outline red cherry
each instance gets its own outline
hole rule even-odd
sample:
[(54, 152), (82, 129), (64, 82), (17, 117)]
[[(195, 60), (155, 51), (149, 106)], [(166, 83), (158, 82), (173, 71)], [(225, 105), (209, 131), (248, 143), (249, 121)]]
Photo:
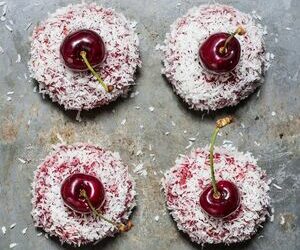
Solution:
[(212, 185), (206, 188), (202, 193), (200, 197), (200, 204), (203, 210), (209, 215), (216, 218), (223, 218), (227, 217), (233, 213), (239, 208), (240, 204), (240, 195), (239, 191), (237, 187), (234, 183), (224, 180), (220, 180), (222, 181), (217, 182), (217, 188), (220, 195), (219, 197), (215, 197)]
[(85, 174), (79, 173), (71, 175), (64, 180), (61, 187), (61, 195), (65, 204), (70, 208), (75, 211), (81, 213), (88, 213), (92, 212), (87, 202), (80, 194), (81, 189), (85, 191), (91, 203), (95, 209), (99, 209), (104, 203), (105, 199), (105, 190), (101, 181), (97, 178), (93, 176)]
[(66, 66), (75, 71), (84, 71), (89, 69), (82, 59), (80, 52), (84, 51), (86, 52), (86, 56), (91, 66), (94, 67), (100, 64), (104, 61), (106, 54), (105, 44), (100, 36), (94, 31), (86, 29), (82, 29), (70, 34), (66, 37), (61, 45), (60, 49), (60, 53), (64, 62)]
[(199, 57), (201, 65), (207, 70), (216, 73), (223, 73), (232, 71), (236, 67), (240, 60), (241, 51), (241, 47), (239, 41), (233, 36), (227, 44), (227, 45), (223, 52), (222, 49), (224, 47), (226, 40), (232, 35), (227, 33), (216, 33), (207, 38), (200, 47), (199, 52)]

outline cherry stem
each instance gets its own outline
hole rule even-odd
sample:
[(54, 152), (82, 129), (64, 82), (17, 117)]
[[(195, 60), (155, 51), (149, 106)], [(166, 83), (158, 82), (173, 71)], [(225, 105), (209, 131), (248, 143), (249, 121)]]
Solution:
[(222, 128), (233, 122), (233, 118), (230, 116), (217, 120), (216, 125), (216, 127), (212, 135), (210, 145), (210, 161), (211, 177), (211, 181), (213, 189), (213, 194), (214, 198), (219, 199), (220, 197), (220, 193), (217, 188), (217, 182), (215, 177), (214, 162), (214, 147), (217, 136), (221, 128)]
[(225, 52), (226, 54), (227, 48), (227, 47), (229, 43), (235, 35), (243, 35), (247, 32), (246, 31), (242, 26), (239, 26), (235, 31), (235, 32), (230, 35), (226, 40), (224, 46), (220, 48), (220, 53), (224, 54)]
[(126, 225), (122, 223), (117, 223), (113, 221), (108, 219), (105, 217), (99, 212), (98, 212), (92, 204), (85, 190), (83, 189), (81, 189), (80, 192), (80, 197), (84, 198), (91, 210), (92, 210), (94, 217), (99, 218), (100, 218), (116, 227), (120, 232), (126, 232), (130, 230), (133, 226), (133, 225), (130, 220), (127, 225)]
[(84, 62), (88, 68), (94, 76), (102, 86), (105, 90), (107, 92), (111, 92), (112, 89), (107, 86), (96, 71), (94, 69), (89, 62), (86, 56), (88, 54), (84, 51), (82, 51), (81, 50), (80, 55), (82, 58)]

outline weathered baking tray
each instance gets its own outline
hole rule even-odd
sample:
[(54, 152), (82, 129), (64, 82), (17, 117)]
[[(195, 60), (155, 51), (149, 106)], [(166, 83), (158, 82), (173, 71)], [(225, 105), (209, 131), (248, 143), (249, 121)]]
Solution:
[[(201, 249), (177, 230), (165, 207), (159, 184), (163, 172), (171, 166), (178, 154), (188, 152), (189, 138), (194, 137), (193, 147), (206, 145), (216, 118), (226, 114), (233, 114), (237, 120), (229, 129), (225, 129), (218, 142), (229, 140), (242, 151), (251, 151), (259, 160), (259, 164), (274, 179), (271, 192), (274, 210), (274, 218), (250, 241), (240, 245), (228, 247), (220, 246), (208, 246), (203, 249), (252, 249), (267, 250), (284, 249), (293, 250), (300, 249), (299, 230), (300, 204), (299, 200), (300, 184), (299, 170), (300, 160), (299, 140), (300, 122), (299, 82), (300, 34), (300, 2), (296, 0), (256, 0), (250, 1), (234, 0), (218, 2), (230, 4), (246, 12), (254, 10), (263, 17), (262, 22), (268, 26), (267, 48), (276, 56), (262, 88), (235, 108), (227, 109), (209, 115), (191, 111), (173, 94), (172, 90), (161, 74), (160, 52), (155, 50), (155, 46), (162, 43), (171, 23), (178, 17), (184, 14), (190, 7), (209, 2), (190, 0), (138, 0), (105, 0), (96, 2), (124, 13), (129, 18), (138, 21), (138, 31), (141, 42), (140, 48), (144, 66), (138, 75), (137, 86), (134, 90), (140, 93), (134, 97), (122, 100), (105, 108), (82, 113), (82, 123), (76, 122), (76, 112), (65, 112), (62, 108), (34, 92), (35, 83), (28, 80), (28, 71), (26, 66), (30, 44), (28, 38), (34, 25), (44, 18), (48, 12), (53, 12), (56, 8), (79, 1), (39, 0), (32, 1), (18, 0), (6, 0), (8, 7), (5, 22), (0, 21), (0, 45), (4, 51), (0, 56), (0, 115), (1, 119), (0, 132), (0, 227), (6, 226), (7, 231), (4, 236), (0, 231), (0, 249), (8, 249), (10, 243), (18, 243), (17, 249), (27, 250), (38, 249), (73, 249), (68, 246), (62, 246), (54, 240), (47, 239), (32, 227), (30, 196), (30, 185), (33, 175), (33, 171), (50, 150), (51, 145), (59, 141), (58, 137), (69, 143), (82, 141), (96, 143), (112, 150), (119, 151), (124, 161), (127, 162), (137, 182), (138, 206), (132, 217), (135, 227), (131, 232), (83, 249), (176, 249)], [(133, 172), (134, 165), (142, 162), (147, 170), (146, 178)], [(13, 229), (8, 228), (12, 223), (17, 223)], [(19, 53), (21, 57), (20, 63), (16, 62)], [(154, 112), (149, 111), (149, 107), (155, 107)], [(28, 228), (26, 233), (22, 234), (23, 228)], [(13, 31), (9, 31), (5, 24), (11, 27)]]

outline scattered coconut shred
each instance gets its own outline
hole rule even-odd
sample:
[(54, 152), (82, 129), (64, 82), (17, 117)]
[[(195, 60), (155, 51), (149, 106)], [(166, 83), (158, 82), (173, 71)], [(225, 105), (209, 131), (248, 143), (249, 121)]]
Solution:
[[(108, 104), (116, 99), (120, 96), (126, 96), (131, 86), (136, 84), (134, 77), (137, 67), (141, 67), (141, 62), (139, 52), (139, 40), (134, 27), (137, 22), (129, 22), (123, 15), (116, 12), (112, 9), (107, 9), (93, 4), (82, 4), (72, 5), (59, 9), (46, 20), (34, 29), (31, 41), (30, 61), (28, 63), (32, 78), (36, 79), (39, 83), (39, 89), (40, 93), (49, 95), (53, 102), (57, 102), (65, 107), (65, 109), (78, 110), (88, 110)], [(114, 90), (108, 94), (90, 72), (74, 72), (65, 67), (61, 59), (59, 49), (62, 42), (67, 35), (79, 29), (90, 29), (96, 31), (104, 40), (107, 51), (107, 58), (96, 70), (107, 85), (114, 85)]]
[(103, 220), (94, 218), (92, 214), (88, 214), (82, 215), (74, 212), (66, 206), (65, 206), (60, 194), (61, 183), (71, 174), (79, 172), (89, 174), (98, 177), (104, 185), (106, 192), (106, 200), (101, 212), (106, 217), (117, 222), (122, 222), (127, 221), (135, 205), (135, 183), (128, 172), (128, 168), (122, 162), (118, 153), (113, 153), (98, 147), (86, 144), (78, 144), (70, 146), (62, 145), (56, 147), (54, 153), (50, 154), (38, 168), (35, 173), (34, 180), (32, 184), (32, 203), (33, 207), (32, 214), (36, 227), (43, 228), (45, 232), (51, 236), (58, 236), (61, 242), (79, 246), (94, 242), (99, 241), (105, 238), (114, 236), (117, 232), (115, 227)]
[[(163, 62), (164, 66), (162, 73), (166, 76), (173, 87), (174, 91), (188, 104), (191, 109), (200, 110), (216, 110), (228, 106), (233, 106), (238, 104), (242, 100), (249, 96), (255, 89), (261, 85), (264, 79), (264, 74), (270, 65), (269, 58), (266, 57), (263, 35), (266, 33), (265, 28), (260, 25), (255, 23), (254, 19), (251, 15), (243, 13), (229, 6), (216, 4), (218, 5), (204, 5), (190, 9), (186, 15), (178, 19), (171, 26), (171, 31), (166, 36), (165, 45), (161, 47), (164, 54)], [(236, 36), (241, 45), (241, 60), (237, 67), (234, 71), (220, 75), (208, 73), (200, 66), (198, 55), (199, 45), (212, 34), (219, 32), (234, 32), (240, 24), (246, 29), (247, 33), (243, 36)]]
[(167, 172), (162, 180), (162, 184), (166, 199), (168, 209), (176, 222), (179, 229), (188, 234), (192, 241), (203, 245), (206, 243), (214, 244), (223, 243), (228, 244), (245, 241), (252, 236), (266, 219), (269, 214), (268, 209), (270, 204), (269, 189), (269, 183), (267, 179), (266, 173), (257, 166), (257, 162), (250, 153), (245, 153), (238, 152), (233, 146), (225, 146), (221, 147), (216, 147), (214, 157), (216, 179), (225, 179), (233, 182), (238, 186), (241, 196), (241, 206), (239, 210), (229, 218), (221, 220), (210, 217), (202, 210), (199, 204), (200, 195), (211, 181), (209, 159), (209, 147), (193, 150), (189, 156), (182, 156), (176, 161), (176, 165)]

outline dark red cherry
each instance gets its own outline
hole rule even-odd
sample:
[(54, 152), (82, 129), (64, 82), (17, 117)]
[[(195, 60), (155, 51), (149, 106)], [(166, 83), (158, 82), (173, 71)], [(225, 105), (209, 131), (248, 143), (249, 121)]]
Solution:
[(222, 181), (217, 182), (217, 189), (219, 193), (219, 197), (214, 197), (214, 193), (212, 185), (206, 188), (202, 193), (200, 197), (200, 204), (203, 210), (209, 215), (216, 218), (223, 218), (227, 217), (233, 213), (239, 208), (240, 204), (240, 195), (239, 191), (237, 187), (234, 183), (224, 180), (220, 180)]
[(88, 213), (92, 212), (87, 202), (80, 194), (80, 190), (85, 190), (88, 197), (91, 203), (95, 209), (99, 209), (104, 203), (105, 199), (105, 190), (103, 185), (99, 179), (93, 176), (85, 174), (80, 173), (76, 173), (71, 175), (64, 180), (61, 187), (61, 195), (65, 204), (70, 208), (75, 211), (81, 213)]
[(81, 50), (86, 52), (86, 56), (88, 60), (92, 67), (94, 67), (100, 64), (104, 61), (106, 54), (105, 44), (100, 36), (94, 31), (86, 29), (82, 29), (70, 34), (66, 37), (61, 45), (60, 49), (60, 53), (64, 62), (66, 66), (75, 71), (83, 71), (88, 70), (88, 68), (82, 59), (80, 55)]
[(199, 49), (199, 59), (201, 64), (203, 68), (214, 73), (224, 73), (232, 71), (236, 67), (240, 60), (241, 52), (241, 47), (239, 41), (233, 36), (228, 43), (225, 49), (223, 50), (226, 40), (231, 36), (231, 34), (225, 33), (216, 33), (207, 38), (201, 45)]

